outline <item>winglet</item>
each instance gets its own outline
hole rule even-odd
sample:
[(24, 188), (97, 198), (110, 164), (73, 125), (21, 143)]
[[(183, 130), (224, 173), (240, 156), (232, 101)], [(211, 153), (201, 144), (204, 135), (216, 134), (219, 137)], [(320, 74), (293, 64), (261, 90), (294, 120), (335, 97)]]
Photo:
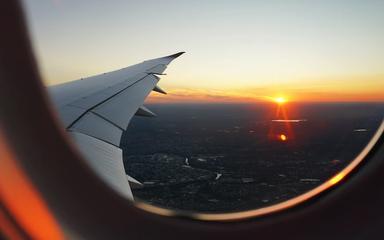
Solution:
[(178, 52), (178, 53), (167, 56), (163, 57), (166, 58), (176, 58), (180, 56), (186, 52)]

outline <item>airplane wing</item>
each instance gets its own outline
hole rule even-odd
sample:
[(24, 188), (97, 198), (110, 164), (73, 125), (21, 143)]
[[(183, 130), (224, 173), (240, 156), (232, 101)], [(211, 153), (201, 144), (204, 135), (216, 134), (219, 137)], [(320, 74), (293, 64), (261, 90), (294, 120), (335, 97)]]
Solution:
[(126, 174), (123, 163), (122, 151), (119, 147), (122, 134), (126, 129), (133, 115), (146, 116), (156, 116), (150, 110), (143, 106), (144, 101), (151, 91), (165, 93), (157, 84), (166, 68), (170, 62), (185, 52), (181, 52), (172, 55), (150, 60), (122, 69), (49, 87), (48, 91), (52, 99), (61, 120), (66, 130), (74, 140), (80, 150), (91, 167), (113, 188), (124, 196), (133, 199), (131, 188), (139, 186), (139, 182)]

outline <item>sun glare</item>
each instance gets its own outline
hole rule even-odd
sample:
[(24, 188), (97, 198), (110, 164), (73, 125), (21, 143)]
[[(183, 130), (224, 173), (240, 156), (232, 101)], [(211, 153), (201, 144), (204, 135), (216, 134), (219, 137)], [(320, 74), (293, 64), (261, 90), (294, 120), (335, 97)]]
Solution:
[(283, 134), (281, 134), (280, 133), (279, 138), (281, 141), (286, 141), (287, 140), (287, 136)]
[(278, 97), (274, 98), (274, 101), (279, 104), (282, 104), (286, 102), (286, 99), (283, 97)]

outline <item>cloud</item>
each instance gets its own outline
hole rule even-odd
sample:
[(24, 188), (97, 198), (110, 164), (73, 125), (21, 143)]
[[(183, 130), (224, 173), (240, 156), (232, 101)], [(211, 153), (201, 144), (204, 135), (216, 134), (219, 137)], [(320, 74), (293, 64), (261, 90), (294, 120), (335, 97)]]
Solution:
[(216, 90), (198, 89), (189, 89), (186, 88), (182, 89), (173, 89), (169, 90), (167, 95), (151, 94), (147, 101), (153, 103), (167, 103), (186, 102), (195, 103), (199, 102), (216, 103), (232, 103), (249, 102), (262, 101), (266, 99), (266, 96), (250, 95), (244, 95), (240, 92), (234, 91)]

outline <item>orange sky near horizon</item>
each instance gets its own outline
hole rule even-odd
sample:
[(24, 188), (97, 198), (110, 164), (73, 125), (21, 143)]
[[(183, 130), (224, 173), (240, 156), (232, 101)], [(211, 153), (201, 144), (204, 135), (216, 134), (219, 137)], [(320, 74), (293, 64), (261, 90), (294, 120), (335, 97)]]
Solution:
[(290, 92), (278, 94), (266, 95), (253, 94), (249, 92), (236, 92), (214, 91), (199, 90), (179, 89), (170, 89), (167, 95), (157, 94), (159, 93), (153, 93), (147, 98), (146, 103), (156, 104), (157, 103), (242, 103), (265, 102), (270, 102), (277, 97), (282, 97), (286, 98), (287, 102), (384, 102), (384, 97), (382, 92), (380, 91), (365, 93), (347, 93), (331, 92), (327, 93), (323, 92)]
[[(165, 88), (168, 94), (166, 95), (155, 93), (151, 94), (145, 102), (150, 103), (240, 103), (265, 102), (273, 101), (275, 97), (283, 97), (289, 102), (384, 102), (384, 76), (372, 76), (364, 78), (350, 78), (350, 80), (337, 80), (319, 81), (317, 85), (307, 85), (299, 81), (293, 82), (290, 84), (260, 87), (236, 88), (229, 88), (225, 89), (212, 87), (210, 88), (175, 88), (171, 87)], [(162, 86), (162, 81), (158, 84)]]

